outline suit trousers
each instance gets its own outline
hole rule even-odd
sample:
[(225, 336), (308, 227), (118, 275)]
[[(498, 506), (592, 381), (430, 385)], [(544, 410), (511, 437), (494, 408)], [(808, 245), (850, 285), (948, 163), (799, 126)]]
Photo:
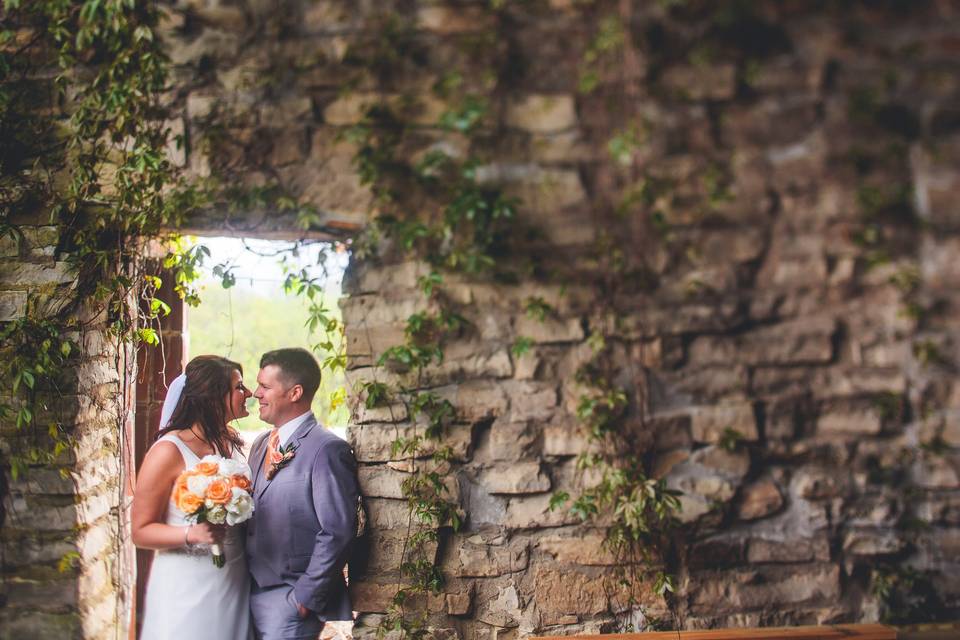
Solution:
[(317, 640), (324, 624), (315, 613), (311, 613), (306, 619), (301, 619), (292, 586), (285, 584), (263, 588), (253, 583), (251, 591), (250, 606), (257, 640)]

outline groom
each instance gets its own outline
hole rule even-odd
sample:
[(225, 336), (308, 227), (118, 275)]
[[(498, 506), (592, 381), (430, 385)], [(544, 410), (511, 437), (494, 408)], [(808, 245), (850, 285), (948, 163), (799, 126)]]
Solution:
[(250, 606), (257, 637), (263, 640), (316, 639), (326, 620), (349, 620), (353, 617), (342, 570), (355, 537), (358, 493), (355, 459), (348, 444), (319, 424), (309, 408), (320, 383), (320, 371), (315, 359), (306, 349), (286, 348), (265, 353), (261, 359), (255, 396), (259, 401), (261, 419), (275, 428), (254, 441), (249, 458), (254, 480), (255, 515), (248, 525), (246, 547), (252, 580)]

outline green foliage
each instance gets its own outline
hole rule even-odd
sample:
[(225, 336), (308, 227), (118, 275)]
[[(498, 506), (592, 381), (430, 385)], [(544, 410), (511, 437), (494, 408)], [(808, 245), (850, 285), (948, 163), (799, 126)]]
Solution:
[(437, 441), (441, 441), (446, 429), (456, 416), (456, 410), (450, 401), (442, 398), (433, 393), (427, 392), (419, 392), (412, 395), (410, 401), (410, 414), (414, 419), (421, 415), (425, 417), (428, 425), (425, 434), (426, 438)]
[[(436, 270), (421, 279), (420, 285), (429, 296), (441, 280), (437, 270), (443, 269), (473, 274), (488, 272), (496, 266), (496, 256), (504, 251), (510, 221), (515, 217), (516, 200), (508, 197), (498, 188), (485, 185), (478, 180), (476, 168), (481, 162), (475, 157), (455, 158), (434, 147), (414, 162), (407, 160), (401, 150), (407, 142), (420, 134), (404, 122), (404, 104), (383, 100), (367, 106), (362, 122), (350, 129), (344, 134), (357, 148), (353, 161), (362, 183), (369, 186), (378, 202), (377, 228), (386, 235), (396, 239), (403, 250), (413, 252), (430, 262)], [(489, 111), (488, 101), (481, 96), (467, 93), (454, 108), (444, 113), (439, 123), (442, 128), (460, 134), (473, 135)], [(446, 94), (463, 79), (450, 71), (435, 88), (437, 92)]]
[[(507, 196), (501, 189), (480, 179), (477, 168), (487, 161), (474, 154), (472, 141), (481, 136), (489, 121), (496, 82), (496, 73), (467, 73), (448, 67), (433, 86), (435, 94), (449, 105), (436, 124), (439, 131), (470, 143), (466, 155), (453, 157), (439, 143), (410, 158), (409, 149), (422, 144), (422, 132), (408, 123), (421, 106), (411, 97), (377, 100), (367, 106), (362, 121), (344, 134), (356, 147), (353, 163), (362, 183), (368, 186), (376, 199), (377, 215), (373, 228), (359, 241), (359, 254), (373, 253), (381, 237), (389, 239), (395, 252), (428, 263), (430, 271), (418, 277), (417, 286), (431, 305), (407, 318), (403, 343), (390, 346), (381, 353), (375, 364), (402, 374), (396, 387), (376, 380), (364, 384), (367, 407), (395, 398), (404, 400), (416, 430), (394, 439), (390, 454), (410, 461), (414, 469), (401, 486), (409, 511), (410, 532), (399, 569), (400, 583), (391, 607), (377, 629), (379, 638), (393, 632), (404, 638), (427, 637), (426, 617), (411, 610), (423, 605), (423, 596), (441, 589), (442, 578), (432, 550), (441, 528), (459, 529), (462, 519), (443, 482), (454, 454), (444, 440), (457, 411), (449, 401), (419, 387), (424, 370), (442, 364), (444, 341), (468, 328), (466, 322), (443, 290), (446, 271), (475, 276), (495, 275), (500, 257), (509, 253), (508, 239), (516, 233), (516, 200)], [(376, 47), (350, 51), (347, 58), (362, 68), (374, 70), (385, 86), (394, 74), (419, 71), (427, 56), (422, 56), (411, 21), (397, 14), (384, 18)], [(484, 41), (483, 35), (460, 41), (474, 59), (499, 51), (493, 46), (475, 46), (469, 40)], [(502, 7), (490, 6), (492, 17)]]
[(723, 166), (716, 163), (711, 163), (707, 169), (702, 178), (707, 194), (707, 199), (709, 207), (716, 207), (726, 202), (733, 200), (733, 196), (729, 189), (730, 178)]
[(439, 345), (420, 346), (409, 344), (401, 344), (387, 348), (381, 355), (377, 361), (377, 366), (382, 366), (390, 364), (395, 368), (400, 370), (421, 369), (426, 367), (435, 361), (439, 364), (443, 358), (443, 352)]
[[(630, 403), (627, 391), (612, 382), (615, 377), (606, 344), (598, 342), (593, 352), (593, 359), (578, 370), (576, 380), (584, 389), (578, 402), (576, 414), (588, 432), (588, 449), (577, 457), (577, 469), (600, 479), (583, 489), (573, 499), (568, 511), (583, 522), (596, 522), (602, 518), (606, 519), (604, 546), (619, 560), (615, 574), (628, 593), (628, 606), (635, 606), (638, 594), (634, 587), (649, 579), (653, 580), (655, 593), (662, 596), (674, 591), (673, 577), (663, 569), (665, 550), (671, 543), (671, 533), (677, 525), (676, 514), (680, 508), (677, 491), (668, 488), (664, 480), (651, 478), (646, 474), (643, 460), (623, 452), (635, 450), (629, 428)], [(570, 496), (563, 490), (551, 496), (550, 507), (554, 509), (568, 502)]]
[(428, 275), (418, 277), (418, 286), (426, 297), (431, 297), (433, 293), (443, 282), (442, 276), (435, 271), (431, 271)]
[(947, 362), (940, 349), (937, 343), (929, 339), (915, 341), (912, 348), (914, 356), (921, 365), (926, 366), (941, 365)]
[(456, 109), (447, 110), (440, 118), (440, 125), (445, 129), (462, 133), (469, 133), (479, 126), (489, 110), (489, 106), (486, 100), (479, 96), (473, 95), (466, 95)]
[(940, 597), (930, 575), (905, 565), (883, 565), (873, 570), (871, 577), (871, 592), (881, 603), (881, 622), (888, 624), (907, 624), (948, 619), (949, 613)]
[(54, 463), (72, 444), (67, 422), (60, 416), (57, 404), (60, 399), (63, 380), (79, 353), (78, 346), (61, 324), (50, 319), (37, 308), (37, 303), (33, 300), (25, 317), (7, 323), (0, 331), (0, 344), (4, 345), (4, 357), (0, 366), (0, 376), (9, 386), (11, 400), (0, 402), (0, 417), (6, 423), (12, 423), (15, 431), (8, 437), (12, 445), (8, 458), (12, 476), (15, 480), (33, 465), (48, 465)]
[(567, 502), (570, 497), (569, 493), (565, 491), (557, 491), (550, 495), (549, 508), (550, 511), (555, 511)]
[[(3, 382), (12, 398), (5, 411), (14, 413), (18, 428), (29, 426), (34, 431), (18, 442), (8, 456), (14, 475), (30, 464), (49, 464), (63, 452), (70, 440), (57, 419), (39, 424), (63, 393), (59, 381), (74, 350), (68, 337), (82, 328), (73, 319), (80, 304), (106, 313), (110, 329), (118, 339), (151, 345), (160, 344), (155, 322), (170, 311), (155, 295), (162, 285), (157, 277), (143, 271), (144, 243), (157, 238), (169, 249), (164, 263), (175, 272), (173, 288), (191, 305), (199, 300), (191, 284), (205, 256), (203, 248), (189, 248), (166, 229), (176, 228), (186, 215), (213, 202), (216, 190), (208, 183), (186, 181), (168, 157), (168, 149), (184, 141), (172, 139), (162, 99), (168, 88), (168, 59), (154, 31), (160, 16), (158, 5), (120, 0), (39, 0), (26, 3), (6, 1), (0, 19), (0, 40), (23, 43), (0, 50), (0, 233), (21, 237), (12, 217), (30, 220), (47, 213), (60, 234), (58, 250), (77, 276), (77, 289), (50, 295), (60, 299), (47, 314), (32, 308), (24, 318), (4, 326), (4, 355), (11, 373)], [(46, 335), (29, 354), (21, 348), (37, 338), (37, 331)]]
[(608, 389), (597, 396), (582, 396), (578, 402), (576, 414), (589, 428), (591, 435), (598, 440), (615, 428), (617, 419), (621, 416), (626, 407), (627, 401), (625, 391), (618, 389)]
[(615, 63), (615, 56), (623, 46), (626, 36), (626, 32), (620, 16), (611, 14), (602, 19), (595, 35), (584, 55), (581, 67), (578, 88), (581, 93), (588, 94), (596, 90), (602, 81), (604, 72)]
[(525, 302), (525, 312), (528, 317), (537, 321), (544, 322), (548, 316), (554, 312), (553, 307), (546, 302), (542, 297), (536, 296), (531, 296)]
[(510, 349), (515, 358), (520, 358), (530, 351), (534, 343), (531, 338), (523, 336), (518, 336), (515, 340)]
[[(343, 350), (339, 310), (332, 292), (319, 289), (312, 299), (292, 288), (277, 295), (265, 296), (243, 286), (223, 289), (219, 281), (202, 282), (202, 302), (190, 312), (190, 356), (212, 352), (236, 360), (243, 366), (245, 383), (254, 390), (260, 356), (266, 351), (280, 347), (299, 346), (313, 351), (323, 365), (321, 384), (314, 401), (313, 410), (322, 423), (329, 426), (344, 427), (349, 419), (349, 410), (341, 403), (346, 383), (344, 370), (329, 363)], [(257, 430), (265, 427), (254, 415), (238, 420), (238, 427), (245, 430)], [(324, 309), (327, 315), (321, 319), (315, 314), (318, 307)]]
[(725, 427), (717, 444), (721, 448), (729, 452), (734, 452), (744, 438), (743, 434), (737, 430), (731, 427)]
[(634, 155), (637, 151), (643, 147), (645, 140), (645, 136), (640, 127), (636, 124), (632, 124), (625, 129), (615, 134), (609, 141), (607, 145), (608, 152), (615, 161), (621, 165), (628, 166), (632, 164)]
[(386, 404), (388, 396), (388, 389), (385, 384), (378, 382), (368, 382), (363, 385), (363, 390), (365, 394), (365, 408), (372, 409)]
[(163, 262), (163, 267), (174, 272), (174, 290), (189, 306), (197, 306), (201, 300), (193, 284), (200, 276), (200, 268), (205, 260), (210, 254), (209, 249), (202, 245), (187, 247), (182, 241), (178, 241), (176, 250), (167, 255)]

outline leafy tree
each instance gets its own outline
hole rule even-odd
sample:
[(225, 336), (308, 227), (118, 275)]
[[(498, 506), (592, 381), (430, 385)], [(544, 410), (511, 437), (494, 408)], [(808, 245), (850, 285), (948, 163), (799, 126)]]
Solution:
[[(308, 326), (311, 302), (305, 296), (285, 292), (279, 284), (274, 295), (264, 295), (242, 285), (224, 289), (219, 280), (209, 280), (204, 283), (200, 305), (188, 310), (188, 349), (190, 357), (206, 353), (224, 356), (239, 362), (244, 368), (244, 382), (251, 390), (255, 389), (260, 356), (266, 351), (282, 347), (302, 347), (313, 350), (317, 337), (334, 345), (333, 351), (318, 347), (314, 352), (320, 362), (334, 353), (338, 353), (341, 340), (339, 332), (335, 330), (326, 335), (320, 327), (312, 337)], [(330, 427), (345, 427), (350, 417), (345, 403), (345, 378), (342, 370), (331, 372), (325, 367), (313, 409), (319, 421)], [(239, 421), (240, 430), (258, 430), (266, 426), (256, 417), (255, 400), (251, 400), (251, 415)], [(336, 293), (325, 291), (321, 302), (338, 321), (340, 316)]]

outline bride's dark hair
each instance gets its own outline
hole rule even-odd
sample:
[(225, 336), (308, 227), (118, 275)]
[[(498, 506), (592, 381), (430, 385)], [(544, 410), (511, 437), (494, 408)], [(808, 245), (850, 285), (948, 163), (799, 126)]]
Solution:
[(214, 447), (218, 454), (225, 457), (230, 457), (233, 450), (242, 450), (243, 440), (235, 430), (227, 426), (227, 416), (226, 399), (232, 388), (231, 376), (234, 370), (243, 373), (242, 366), (238, 363), (219, 356), (211, 355), (202, 355), (194, 358), (187, 364), (184, 371), (186, 379), (180, 398), (167, 426), (158, 431), (157, 438), (174, 431), (189, 430), (195, 424), (199, 424), (203, 433), (203, 439)]

